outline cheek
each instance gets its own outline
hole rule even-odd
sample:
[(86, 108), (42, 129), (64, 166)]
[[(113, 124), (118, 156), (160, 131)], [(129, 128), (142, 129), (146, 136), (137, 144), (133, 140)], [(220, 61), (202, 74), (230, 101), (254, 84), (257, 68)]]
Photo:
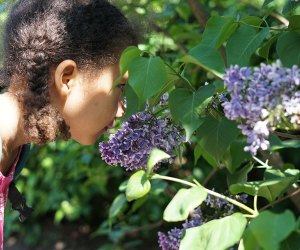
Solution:
[[(97, 101), (94, 106), (94, 112), (96, 113), (100, 120), (105, 120), (107, 119), (112, 120), (114, 117), (117, 111), (118, 107), (118, 96), (116, 95), (109, 95), (107, 96), (102, 98)], [(106, 122), (108, 121), (103, 121)]]

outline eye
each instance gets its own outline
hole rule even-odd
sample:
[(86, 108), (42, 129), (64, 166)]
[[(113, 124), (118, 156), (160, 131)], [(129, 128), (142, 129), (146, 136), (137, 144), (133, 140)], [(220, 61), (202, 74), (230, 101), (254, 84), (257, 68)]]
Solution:
[(126, 82), (125, 83), (121, 83), (117, 86), (123, 93), (125, 90), (126, 86)]

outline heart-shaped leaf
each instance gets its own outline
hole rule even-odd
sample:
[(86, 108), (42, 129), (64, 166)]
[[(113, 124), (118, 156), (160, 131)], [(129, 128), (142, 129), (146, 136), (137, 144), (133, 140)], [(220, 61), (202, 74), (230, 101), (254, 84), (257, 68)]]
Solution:
[(149, 57), (147, 58), (143, 57), (139, 57), (133, 59), (129, 66), (128, 70), (129, 74), (128, 83), (133, 88), (140, 100), (144, 101), (153, 96), (162, 88), (167, 81), (167, 72), (164, 63), (160, 57)]
[(169, 107), (173, 118), (177, 121), (181, 122), (186, 131), (186, 140), (188, 140), (194, 131), (201, 125), (202, 121), (199, 116), (197, 109), (209, 98), (213, 95), (215, 91), (215, 87), (212, 85), (208, 85), (199, 88), (196, 92), (191, 91), (191, 90), (183, 88), (179, 88), (174, 90), (170, 93), (169, 100)]
[(201, 226), (191, 228), (186, 230), (182, 240), (180, 244), (180, 250), (198, 250), (202, 249), (209, 250), (224, 250), (229, 248), (238, 242), (241, 238), (245, 229), (247, 222), (244, 216), (240, 213), (235, 213), (235, 214), (225, 217), (221, 219), (215, 220), (210, 221)]
[(197, 186), (198, 187), (193, 187), (189, 189), (180, 189), (177, 193), (173, 198), (166, 208), (163, 215), (164, 220), (169, 222), (182, 221), (188, 218), (189, 213), (195, 209), (197, 207), (205, 200), (207, 196), (207, 192), (206, 191), (203, 187)]
[(128, 182), (126, 190), (126, 197), (128, 201), (130, 201), (138, 199), (146, 195), (151, 189), (151, 184), (149, 180), (148, 179), (146, 172), (143, 170), (139, 170), (131, 176)]

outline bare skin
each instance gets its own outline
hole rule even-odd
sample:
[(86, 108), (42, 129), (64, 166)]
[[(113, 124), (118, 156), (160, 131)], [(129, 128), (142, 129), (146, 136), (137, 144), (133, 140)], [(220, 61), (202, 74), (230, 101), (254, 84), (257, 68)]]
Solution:
[(13, 94), (8, 93), (0, 94), (0, 136), (2, 140), (2, 159), (0, 163), (0, 170), (5, 176), (15, 159), (16, 158), (19, 146), (29, 143), (25, 141), (23, 129), (23, 122), (20, 108), (18, 102)]
[[(120, 88), (112, 88), (114, 81), (120, 76), (119, 64), (110, 65), (101, 70), (94, 72), (92, 77), (79, 71), (75, 62), (71, 60), (66, 60), (62, 62), (53, 70), (49, 87), (50, 97), (52, 105), (56, 107), (70, 127), (71, 138), (84, 145), (91, 145), (95, 143), (98, 137), (108, 129), (113, 127), (115, 123), (115, 119), (120, 118), (124, 115), (124, 109), (121, 100), (121, 92)], [(24, 144), (30, 143), (30, 141), (26, 141), (25, 136), (21, 108), (16, 97), (12, 94), (7, 92), (0, 95), (0, 136), (2, 140), (2, 159), (0, 163), (0, 170), (2, 174), (6, 175), (10, 167), (16, 158), (20, 146)], [(125, 75), (121, 83), (126, 81), (128, 75)]]

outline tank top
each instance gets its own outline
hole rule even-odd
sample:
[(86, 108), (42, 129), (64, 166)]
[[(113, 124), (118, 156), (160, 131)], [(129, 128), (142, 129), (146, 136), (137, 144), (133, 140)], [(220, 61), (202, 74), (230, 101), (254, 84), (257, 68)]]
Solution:
[[(14, 162), (6, 175), (3, 175), (0, 171), (0, 250), (3, 250), (4, 224), (4, 210), (6, 205), (7, 199), (9, 195), (9, 189), (11, 184), (12, 186), (13, 181), (17, 178), (29, 157), (30, 145), (22, 145), (24, 146), (20, 146), (18, 151), (17, 156)], [(0, 137), (0, 160), (1, 162), (2, 154), (2, 142)], [(12, 189), (15, 192), (13, 193), (17, 192), (15, 186), (13, 186)], [(19, 195), (20, 196), (18, 192), (17, 195)]]

